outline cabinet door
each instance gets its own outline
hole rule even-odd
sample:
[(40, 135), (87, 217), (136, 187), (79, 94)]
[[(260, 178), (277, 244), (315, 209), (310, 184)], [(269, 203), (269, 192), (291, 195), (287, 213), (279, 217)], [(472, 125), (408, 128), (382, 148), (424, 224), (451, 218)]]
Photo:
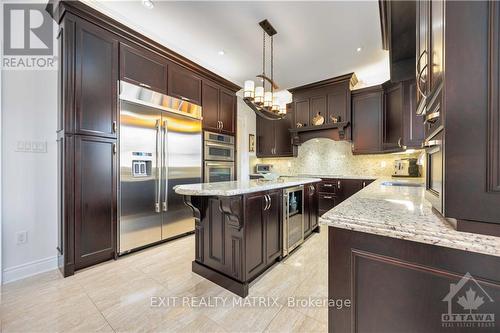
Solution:
[(430, 2), (430, 66), (429, 95), (433, 95), (436, 91), (443, 78), (444, 64), (444, 0), (434, 0)]
[(204, 81), (203, 84), (202, 95), (203, 129), (215, 131), (219, 131), (219, 87), (213, 83), (209, 81)]
[(257, 157), (272, 157), (274, 152), (275, 144), (275, 131), (274, 122), (276, 121), (267, 120), (261, 117), (257, 116)]
[(287, 112), (286, 116), (282, 119), (275, 122), (274, 126), (275, 132), (275, 155), (278, 157), (290, 157), (294, 155), (292, 142), (291, 141), (292, 137), (289, 130), (293, 125), (293, 120), (294, 116), (291, 108), (287, 107)]
[(398, 84), (391, 85), (385, 90), (384, 125), (384, 139), (383, 146), (384, 150), (397, 150), (401, 149), (403, 136), (403, 88), (401, 83), (396, 83)]
[(201, 105), (201, 101), (202, 79), (194, 74), (194, 73), (177, 65), (169, 65), (168, 78), (168, 95), (196, 104)]
[(76, 61), (75, 86), (75, 130), (77, 134), (95, 135), (116, 138), (117, 109), (118, 63), (118, 42), (115, 36), (96, 26), (79, 19), (76, 23), (76, 32), (75, 57)]
[(167, 59), (160, 56), (147, 50), (133, 47), (120, 43), (120, 76), (122, 80), (154, 90), (164, 94), (167, 94)]
[(111, 139), (82, 136), (75, 136), (75, 269), (79, 269), (96, 264), (114, 257), (116, 246), (117, 197), (115, 140)]
[(404, 92), (403, 128), (403, 144), (408, 148), (421, 148), (424, 137), (424, 123), (423, 116), (417, 114), (416, 109), (416, 82), (413, 80), (403, 82)]
[(219, 120), (221, 124), (221, 131), (227, 134), (234, 135), (235, 133), (236, 106), (236, 98), (235, 94), (229, 91), (220, 88), (219, 109)]
[(277, 258), (281, 255), (282, 248), (281, 217), (281, 209), (282, 191), (280, 190), (273, 191), (267, 192), (270, 200), (268, 210), (266, 210), (266, 256), (267, 260), (266, 265), (270, 264)]
[(309, 192), (309, 214), (308, 212), (309, 218), (309, 224), (312, 232), (318, 225), (319, 223), (318, 219), (319, 217), (319, 213), (318, 188), (318, 184), (312, 184), (308, 187), (310, 187)]
[(328, 99), (328, 111), (327, 116), (326, 123), (332, 123), (331, 117), (335, 117), (340, 118), (340, 121), (350, 121), (350, 100), (349, 96), (348, 87), (346, 90), (343, 86), (338, 88), (335, 88), (333, 92), (329, 93), (327, 97)]
[(339, 183), (339, 187), (338, 185), (339, 191), (338, 200), (337, 204), (347, 199), (351, 196), (359, 191), (363, 188), (363, 182), (362, 180), (352, 179), (342, 179), (338, 181)]
[(416, 23), (417, 27), (416, 58), (417, 59), (416, 66), (416, 82), (415, 89), (417, 89), (416, 96), (417, 109), (421, 114), (425, 107), (425, 98), (422, 96), (428, 94), (429, 65), (429, 13), (429, 1), (425, 0), (421, 0), (417, 2), (417, 14)]
[(309, 121), (310, 117), (310, 107), (309, 98), (304, 99), (298, 100), (294, 102), (294, 107), (295, 121), (294, 128), (298, 122), (299, 123), (306, 125), (310, 125)]
[(319, 115), (323, 116), (325, 119), (325, 124), (327, 121), (326, 122), (327, 114), (327, 100), (326, 96), (315, 96), (317, 97), (312, 97), (310, 100), (310, 105), (309, 124), (313, 125), (313, 118)]
[(382, 121), (383, 117), (383, 90), (366, 93), (355, 94), (352, 99), (353, 126), (353, 152), (358, 154), (363, 153), (374, 153), (382, 151), (382, 137), (383, 125)]
[(266, 228), (266, 211), (262, 210), (265, 208), (265, 203), (264, 194), (261, 192), (248, 195), (245, 199), (245, 234), (246, 240), (245, 244), (246, 264), (246, 279), (248, 280), (261, 272), (266, 267), (266, 255), (265, 246), (266, 242), (265, 238)]

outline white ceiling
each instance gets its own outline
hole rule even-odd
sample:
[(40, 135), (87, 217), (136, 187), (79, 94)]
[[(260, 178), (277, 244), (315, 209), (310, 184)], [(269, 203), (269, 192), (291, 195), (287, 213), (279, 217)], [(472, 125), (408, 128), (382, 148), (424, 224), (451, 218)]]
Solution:
[[(154, 1), (154, 9), (150, 10), (145, 8), (140, 1), (108, 1), (86, 0), (88, 4), (214, 72), (240, 85), (247, 79), (252, 79), (262, 71), (262, 31), (257, 22), (267, 18), (278, 32), (274, 40), (275, 68), (274, 78), (282, 88), (289, 88), (348, 73), (355, 71), (363, 86), (384, 82), (389, 78), (388, 52), (382, 50), (378, 4), (376, 0), (368, 1), (339, 1), (317, 2), (297, 1), (293, 2), (273, 1), (260, 1), (246, 2), (238, 1), (224, 2), (202, 1)], [(225, 56), (218, 55), (219, 50), (224, 50)], [(362, 52), (355, 52), (358, 47), (362, 48)]]

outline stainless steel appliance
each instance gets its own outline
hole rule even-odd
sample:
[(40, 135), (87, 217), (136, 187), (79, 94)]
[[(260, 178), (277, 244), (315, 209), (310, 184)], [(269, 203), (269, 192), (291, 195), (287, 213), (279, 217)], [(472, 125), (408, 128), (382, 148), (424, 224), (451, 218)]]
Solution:
[(235, 161), (235, 152), (234, 137), (232, 136), (221, 134), (209, 132), (205, 132), (204, 139), (205, 137), (204, 144), (204, 156), (205, 160), (230, 161)]
[(212, 182), (216, 182), (229, 181), (234, 180), (235, 172), (235, 167), (234, 162), (214, 161), (205, 161), (204, 164), (205, 182), (211, 183)]
[(235, 138), (233, 136), (210, 132), (204, 132), (204, 181), (209, 183), (214, 182), (231, 181), (235, 179)]
[(419, 177), (419, 168), (417, 164), (417, 159), (415, 158), (408, 158), (404, 159), (396, 160), (394, 162), (394, 168), (393, 177)]
[(424, 142), (424, 145), (426, 149), (426, 190), (425, 197), (437, 211), (444, 215), (444, 182), (443, 138), (443, 131), (442, 131), (431, 139)]
[(270, 164), (256, 164), (255, 167), (255, 173), (258, 174), (270, 173), (272, 169), (273, 166)]
[(173, 187), (179, 184), (201, 183), (202, 147), (201, 107), (126, 82), (120, 82), (120, 109), (119, 144), (120, 150), (119, 213), (119, 253), (122, 254), (141, 247), (187, 233), (194, 231), (194, 221), (191, 211), (184, 205), (182, 196), (178, 195), (173, 191)]
[(304, 186), (300, 185), (295, 187), (284, 189), (283, 194), (283, 244), (282, 257), (286, 256), (304, 241)]

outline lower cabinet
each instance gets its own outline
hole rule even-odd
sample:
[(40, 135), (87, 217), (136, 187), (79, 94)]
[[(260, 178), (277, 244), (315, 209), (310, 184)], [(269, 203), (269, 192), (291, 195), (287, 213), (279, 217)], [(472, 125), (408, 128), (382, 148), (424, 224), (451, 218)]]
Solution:
[(74, 136), (74, 143), (74, 256), (75, 270), (96, 264), (113, 258), (116, 252), (117, 204), (116, 140), (96, 137), (82, 136)]
[(245, 197), (245, 235), (246, 273), (247, 279), (251, 279), (262, 272), (265, 268), (277, 259), (281, 254), (282, 248), (281, 225), (281, 198), (282, 190), (261, 192), (250, 194)]
[(374, 181), (375, 180), (357, 179), (338, 179), (326, 178), (318, 185), (319, 193), (318, 197), (319, 203), (319, 215), (322, 215), (362, 189)]
[(318, 197), (317, 193), (318, 189), (318, 183), (314, 184), (308, 184), (304, 185), (304, 237), (305, 237), (311, 234), (313, 230), (317, 228), (319, 215), (318, 214)]

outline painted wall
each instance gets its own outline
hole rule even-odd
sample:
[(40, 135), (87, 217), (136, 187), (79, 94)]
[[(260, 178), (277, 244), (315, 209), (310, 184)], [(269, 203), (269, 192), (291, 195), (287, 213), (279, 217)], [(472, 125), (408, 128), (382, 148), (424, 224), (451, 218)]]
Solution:
[[(57, 239), (57, 163), (56, 136), (57, 102), (57, 71), (48, 71), (21, 70), (17, 71), (2, 71), (2, 180), (2, 265), (3, 283), (57, 267), (56, 253)], [(18, 143), (27, 141), (46, 142), (46, 153), (19, 152)], [(27, 231), (27, 243), (17, 245), (17, 233)]]
[(256, 116), (253, 110), (250, 109), (241, 98), (240, 93), (238, 93), (237, 104), (237, 179), (249, 179), (249, 174), (254, 171), (249, 167), (254, 164), (256, 159), (256, 152), (249, 152), (249, 134), (253, 134), (255, 137), (256, 131)]
[(335, 141), (322, 138), (307, 141), (298, 148), (298, 154), (296, 158), (290, 158), (258, 159), (253, 163), (269, 163), (274, 165), (274, 172), (285, 175), (313, 174), (324, 175), (342, 175), (365, 176), (391, 176), (393, 171), (393, 164), (395, 160), (408, 157), (420, 158), (421, 152), (417, 152), (409, 154), (389, 154), (367, 155), (352, 155), (351, 143), (344, 141)]

